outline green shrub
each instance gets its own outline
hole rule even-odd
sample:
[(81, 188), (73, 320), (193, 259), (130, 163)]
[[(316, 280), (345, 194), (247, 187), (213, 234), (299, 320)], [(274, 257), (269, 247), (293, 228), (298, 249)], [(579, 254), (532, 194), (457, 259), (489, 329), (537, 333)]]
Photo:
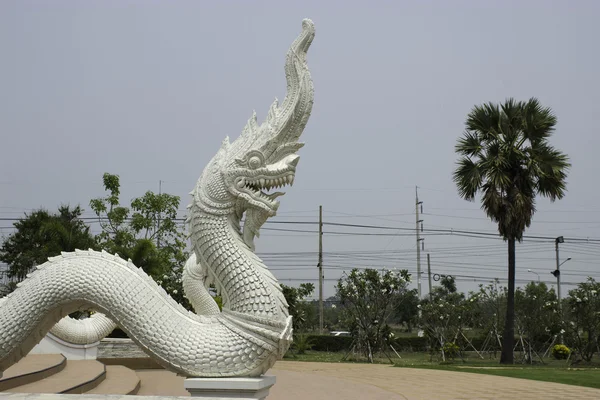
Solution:
[(458, 354), (460, 349), (458, 345), (453, 342), (446, 342), (443, 347), (444, 355), (448, 358), (454, 359)]
[[(349, 336), (337, 336), (312, 334), (307, 337), (313, 345), (312, 350), (316, 351), (337, 352), (350, 350), (353, 342), (353, 338)], [(416, 352), (428, 350), (428, 338), (424, 337), (412, 336), (408, 337), (402, 336), (397, 336), (390, 340), (390, 343), (396, 351), (414, 351)]]
[(426, 351), (428, 347), (428, 337), (423, 337), (414, 336), (412, 337), (396, 337), (391, 343), (397, 351)]
[(312, 342), (312, 350), (319, 351), (336, 352), (350, 349), (353, 340), (352, 337), (346, 336), (318, 335), (308, 335), (308, 339)]
[(296, 350), (298, 354), (305, 354), (306, 350), (310, 350), (314, 345), (313, 339), (309, 336), (304, 334), (299, 334), (294, 337), (293, 345), (292, 343), (292, 348)]
[(566, 346), (562, 344), (558, 344), (552, 347), (552, 354), (555, 359), (560, 360), (564, 360), (568, 358), (571, 352), (571, 350)]

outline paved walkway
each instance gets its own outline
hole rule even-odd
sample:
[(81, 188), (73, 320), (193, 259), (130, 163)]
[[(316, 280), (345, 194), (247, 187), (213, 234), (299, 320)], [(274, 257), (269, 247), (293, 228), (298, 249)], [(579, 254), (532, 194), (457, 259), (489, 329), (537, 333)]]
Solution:
[[(270, 372), (278, 377), (278, 381), (267, 400), (279, 400), (322, 399), (312, 394), (328, 393), (326, 398), (395, 400), (402, 399), (410, 400), (489, 399), (499, 400), (504, 399), (535, 400), (540, 399), (565, 400), (600, 399), (600, 390), (576, 386), (521, 379), (471, 373), (421, 369), (399, 368), (383, 365), (328, 363), (278, 361)], [(285, 377), (291, 372), (304, 375), (304, 379), (300, 376), (295, 377), (303, 382), (301, 393), (291, 392)], [(311, 379), (313, 375), (334, 380), (322, 382), (318, 379)], [(318, 382), (316, 387), (312, 382)]]

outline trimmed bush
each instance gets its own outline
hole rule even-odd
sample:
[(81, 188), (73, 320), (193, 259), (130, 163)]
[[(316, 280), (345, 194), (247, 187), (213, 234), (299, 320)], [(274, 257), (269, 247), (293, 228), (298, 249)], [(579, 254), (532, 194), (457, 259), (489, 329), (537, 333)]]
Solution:
[(571, 352), (571, 350), (566, 346), (562, 344), (558, 344), (552, 347), (552, 354), (555, 359), (560, 360), (564, 360), (568, 358)]
[[(354, 338), (347, 336), (338, 336), (326, 335), (310, 334), (306, 337), (313, 345), (311, 350), (332, 352), (349, 351)], [(396, 351), (411, 351), (418, 352), (429, 351), (431, 346), (439, 349), (439, 344), (429, 343), (429, 338), (425, 337), (411, 336), (398, 336), (389, 341)], [(478, 350), (481, 349), (486, 338), (484, 337), (475, 337), (470, 339), (473, 344)], [(493, 341), (489, 345), (488, 349), (494, 349), (499, 347), (497, 342)], [(460, 345), (465, 349), (471, 348), (464, 343)]]
[[(347, 336), (317, 335), (308, 335), (308, 338), (313, 345), (311, 350), (333, 352), (346, 351), (350, 350), (353, 341), (353, 337)], [(396, 337), (391, 340), (391, 343), (397, 351), (426, 351), (428, 347), (427, 338), (414, 336), (415, 337)]]
[(395, 337), (391, 344), (398, 351), (427, 351), (428, 347), (428, 337), (423, 337), (414, 336), (412, 337)]
[(339, 352), (337, 351), (349, 350), (353, 340), (352, 337), (346, 336), (318, 335), (308, 335), (307, 339), (312, 343), (312, 350), (318, 351)]
[(453, 359), (458, 355), (460, 349), (458, 345), (452, 342), (446, 342), (443, 347), (444, 353), (446, 357)]

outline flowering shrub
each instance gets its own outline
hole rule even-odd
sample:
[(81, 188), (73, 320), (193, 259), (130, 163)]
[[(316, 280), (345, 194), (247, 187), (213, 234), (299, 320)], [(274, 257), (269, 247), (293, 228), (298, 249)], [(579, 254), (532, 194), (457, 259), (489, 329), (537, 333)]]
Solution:
[[(481, 329), (485, 336), (491, 334), (495, 337), (501, 336), (505, 321), (507, 296), (507, 288), (501, 285), (498, 280), (494, 280), (492, 283), (485, 286), (481, 284), (479, 286), (479, 291), (471, 294), (468, 300), (472, 308), (472, 327)], [(499, 344), (497, 340), (492, 340), (486, 345), (486, 349), (500, 349)]]
[(566, 346), (562, 344), (556, 344), (552, 349), (552, 355), (555, 359), (559, 360), (563, 360), (568, 358), (571, 352), (571, 350)]
[(560, 333), (562, 321), (558, 309), (558, 303), (556, 294), (553, 288), (548, 287), (544, 282), (530, 282), (523, 288), (517, 288), (515, 291), (515, 334), (523, 338), (521, 345), (517, 347), (519, 351), (523, 351), (525, 359), (530, 363), (533, 363), (533, 357), (537, 352), (541, 352), (548, 348), (549, 343), (554, 337)]
[(590, 362), (600, 346), (599, 335), (600, 337), (600, 283), (590, 277), (587, 281), (578, 284), (577, 288), (569, 291), (569, 296), (566, 300), (566, 304), (565, 311), (568, 322), (563, 326), (566, 332), (565, 339), (583, 360)]
[(398, 304), (403, 294), (407, 293), (407, 287), (411, 277), (406, 269), (395, 272), (384, 269), (380, 271), (373, 269), (366, 269), (362, 271), (354, 268), (350, 273), (341, 278), (336, 286), (336, 293), (340, 300), (340, 304), (344, 306), (341, 318), (349, 329), (354, 340), (356, 350), (373, 362), (373, 353), (382, 348), (386, 348), (390, 337), (390, 330), (387, 323)]

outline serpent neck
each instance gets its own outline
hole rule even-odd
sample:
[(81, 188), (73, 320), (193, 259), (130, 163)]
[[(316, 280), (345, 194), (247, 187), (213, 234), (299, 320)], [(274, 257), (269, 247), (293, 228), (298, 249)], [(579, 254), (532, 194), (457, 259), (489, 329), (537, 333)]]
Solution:
[(223, 297), (223, 309), (259, 317), (267, 317), (271, 319), (285, 320), (288, 315), (287, 306), (279, 285), (274, 277), (261, 260), (243, 241), (241, 237), (238, 224), (233, 212), (229, 214), (213, 214), (193, 205), (191, 209), (190, 229), (195, 253), (199, 262), (206, 266), (209, 281), (213, 282)]

